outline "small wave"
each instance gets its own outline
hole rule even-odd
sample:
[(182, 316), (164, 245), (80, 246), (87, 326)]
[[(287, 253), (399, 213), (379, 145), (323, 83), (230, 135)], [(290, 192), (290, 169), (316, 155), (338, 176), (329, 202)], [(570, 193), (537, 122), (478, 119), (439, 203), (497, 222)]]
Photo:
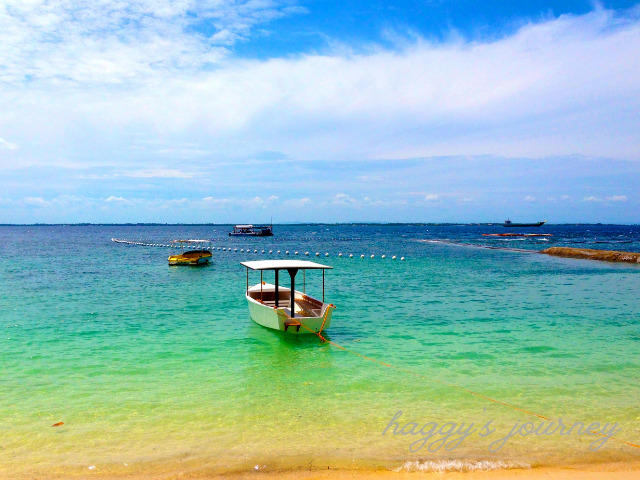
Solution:
[(429, 460), (423, 461), (405, 461), (401, 466), (393, 470), (396, 472), (435, 472), (439, 473), (452, 472), (479, 471), (486, 471), (508, 469), (530, 469), (531, 465), (519, 462), (494, 460), (439, 460), (435, 461)]

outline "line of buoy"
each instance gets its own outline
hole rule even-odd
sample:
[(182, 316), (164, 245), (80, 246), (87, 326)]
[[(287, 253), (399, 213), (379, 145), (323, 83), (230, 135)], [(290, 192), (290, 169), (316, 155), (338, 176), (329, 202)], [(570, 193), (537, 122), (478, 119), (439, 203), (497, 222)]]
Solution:
[[(174, 244), (166, 244), (150, 243), (127, 240), (122, 239), (112, 238), (111, 241), (117, 243), (131, 245), (170, 248), (180, 248), (180, 245)], [(238, 254), (238, 249), (238, 248), (214, 246), (209, 244), (208, 248), (215, 251), (233, 252)], [(242, 248), (239, 251), (242, 253), (259, 253), (258, 249)], [(340, 252), (336, 256), (343, 259), (346, 255)], [(323, 257), (329, 257), (331, 256), (329, 252), (325, 252)], [(316, 257), (320, 257), (322, 253), (318, 252), (314, 252)], [(305, 251), (304, 253), (305, 257), (310, 255), (310, 251)], [(394, 254), (391, 259), (395, 261), (398, 257)], [(403, 256), (399, 258), (401, 262), (407, 259)], [(354, 254), (349, 254), (347, 258), (354, 258)], [(381, 255), (380, 259), (386, 259), (387, 255)], [(283, 254), (290, 255), (290, 251), (286, 250)], [(374, 259), (376, 256), (372, 253), (369, 258)], [(295, 251), (293, 255), (300, 255), (299, 251)], [(269, 250), (267, 254), (273, 254), (273, 250)], [(365, 255), (361, 253), (360, 258), (364, 259)], [(266, 250), (261, 250), (262, 255), (266, 253)], [(277, 250), (277, 254), (281, 254), (281, 250)]]

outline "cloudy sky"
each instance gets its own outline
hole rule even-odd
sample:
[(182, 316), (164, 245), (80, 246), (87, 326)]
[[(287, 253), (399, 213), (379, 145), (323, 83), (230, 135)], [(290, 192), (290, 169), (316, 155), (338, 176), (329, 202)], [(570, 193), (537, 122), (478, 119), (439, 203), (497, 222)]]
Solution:
[(640, 223), (640, 6), (631, 1), (560, 1), (393, 0), (0, 0), (0, 223), (71, 222), (226, 222), (369, 221), (474, 222), (501, 221), (508, 217), (520, 221)]

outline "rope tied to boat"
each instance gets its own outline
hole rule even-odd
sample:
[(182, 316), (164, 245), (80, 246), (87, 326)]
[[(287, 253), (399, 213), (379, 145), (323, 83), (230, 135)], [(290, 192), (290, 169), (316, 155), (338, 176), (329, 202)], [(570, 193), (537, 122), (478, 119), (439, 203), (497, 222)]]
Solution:
[[(298, 332), (300, 326), (306, 329), (310, 332), (316, 335), (324, 342), (332, 343), (324, 337), (321, 333), (323, 330), (327, 320), (329, 311), (330, 308), (337, 309), (337, 307), (333, 304), (329, 304), (325, 310), (323, 321), (319, 331), (317, 332), (314, 331), (306, 325), (305, 325), (296, 318), (289, 315), (284, 309), (273, 306), (274, 310), (279, 314), (281, 314), (288, 319), (288, 325), (293, 325), (298, 326)], [(339, 347), (339, 345), (335, 344), (335, 346)], [(286, 333), (286, 326), (285, 331)]]
[[(419, 373), (411, 370), (389, 364), (347, 348), (328, 339), (321, 334), (322, 328), (319, 332), (315, 332), (310, 328), (289, 315), (283, 309), (276, 309), (291, 320), (295, 321), (298, 325), (319, 337), (323, 343), (327, 343), (339, 349), (356, 355), (371, 362), (376, 363), (395, 370), (415, 376), (419, 378), (463, 391), (483, 399), (541, 419), (553, 422), (557, 421), (550, 417), (545, 416), (493, 398), (469, 389), (465, 387), (434, 378)], [(640, 445), (611, 436), (607, 438), (623, 444), (640, 449)], [(608, 437), (604, 433), (591, 430), (590, 433), (604, 437)], [(325, 310), (325, 321), (327, 312)], [(333, 304), (329, 305), (336, 308)]]

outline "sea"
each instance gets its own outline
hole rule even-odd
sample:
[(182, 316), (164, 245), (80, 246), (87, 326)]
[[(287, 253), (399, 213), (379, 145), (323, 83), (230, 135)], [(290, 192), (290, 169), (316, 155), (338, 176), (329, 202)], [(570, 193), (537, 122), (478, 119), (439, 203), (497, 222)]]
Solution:
[[(640, 225), (550, 225), (521, 231), (551, 235), (542, 237), (487, 237), (482, 233), (505, 233), (501, 225), (313, 225), (274, 225), (274, 238), (229, 238), (230, 225), (114, 225), (0, 226), (0, 478), (46, 478), (69, 475), (208, 474), (321, 469), (376, 469), (406, 471), (461, 471), (639, 461), (640, 457), (640, 265), (551, 257), (536, 252), (553, 245), (640, 252)], [(325, 299), (337, 306), (324, 340), (314, 335), (290, 335), (268, 330), (252, 322), (244, 296), (248, 274), (240, 261), (284, 258), (316, 261), (331, 266), (325, 277)], [(176, 251), (174, 239), (198, 239), (214, 253), (210, 264), (203, 267), (169, 267), (167, 257)], [(307, 294), (322, 297), (322, 273), (308, 270), (303, 281)], [(260, 282), (259, 272), (249, 272), (250, 284)]]

